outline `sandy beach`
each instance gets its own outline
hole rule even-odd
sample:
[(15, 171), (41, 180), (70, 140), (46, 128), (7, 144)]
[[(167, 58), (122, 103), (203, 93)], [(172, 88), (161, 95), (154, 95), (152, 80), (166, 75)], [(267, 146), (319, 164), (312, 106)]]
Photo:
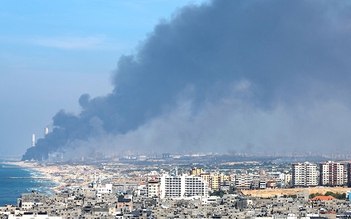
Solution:
[(94, 180), (94, 176), (96, 173), (100, 174), (100, 171), (95, 168), (91, 166), (81, 165), (74, 166), (65, 164), (66, 165), (52, 165), (40, 164), (36, 162), (27, 162), (20, 161), (16, 162), (6, 162), (9, 164), (31, 169), (39, 172), (43, 174), (49, 180), (58, 185), (52, 188), (56, 193), (67, 189), (71, 187), (77, 186), (81, 187), (87, 185)]

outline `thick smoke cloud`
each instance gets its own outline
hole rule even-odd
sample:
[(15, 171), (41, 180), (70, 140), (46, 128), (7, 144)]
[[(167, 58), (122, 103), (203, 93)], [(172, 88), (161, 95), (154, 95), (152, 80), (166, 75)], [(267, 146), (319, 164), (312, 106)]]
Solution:
[(258, 153), (277, 152), (295, 152), (308, 151), (324, 153), (333, 152), (336, 148), (347, 150), (351, 137), (347, 134), (351, 127), (350, 90), (351, 6), (347, 1), (305, 1), (271, 0), (265, 1), (245, 0), (227, 1), (215, 0), (210, 3), (199, 6), (187, 6), (176, 12), (170, 21), (164, 21), (157, 25), (151, 34), (139, 45), (137, 54), (120, 57), (113, 79), (114, 90), (105, 96), (92, 98), (85, 94), (78, 100), (82, 110), (79, 115), (72, 115), (62, 110), (53, 117), (55, 129), (43, 139), (39, 140), (36, 147), (28, 149), (23, 159), (45, 159), (56, 151), (65, 152), (65, 157), (78, 156), (89, 156), (93, 153), (118, 153), (130, 151), (150, 152), (205, 151)]

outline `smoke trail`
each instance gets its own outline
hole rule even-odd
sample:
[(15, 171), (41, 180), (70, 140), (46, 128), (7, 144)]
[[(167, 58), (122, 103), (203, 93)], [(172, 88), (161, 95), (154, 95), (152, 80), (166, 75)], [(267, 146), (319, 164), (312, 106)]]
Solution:
[(329, 152), (336, 144), (341, 148), (346, 148), (350, 139), (345, 131), (349, 128), (351, 116), (350, 109), (350, 54), (350, 4), (346, 1), (331, 2), (327, 1), (280, 0), (260, 1), (250, 0), (225, 1), (215, 0), (210, 3), (199, 6), (187, 6), (176, 12), (170, 21), (164, 21), (158, 24), (146, 40), (140, 45), (136, 54), (120, 57), (113, 80), (114, 90), (105, 96), (91, 98), (86, 93), (78, 99), (83, 111), (78, 115), (73, 115), (62, 110), (53, 117), (55, 129), (43, 139), (38, 140), (36, 147), (28, 149), (22, 159), (47, 159), (49, 154), (61, 150), (68, 154), (73, 151), (80, 151), (82, 155), (89, 155), (85, 152), (101, 150), (120, 151), (127, 147), (133, 150), (149, 151), (154, 150), (174, 151), (183, 150), (247, 150), (266, 151), (266, 148), (288, 151), (302, 149), (318, 150), (322, 146)]

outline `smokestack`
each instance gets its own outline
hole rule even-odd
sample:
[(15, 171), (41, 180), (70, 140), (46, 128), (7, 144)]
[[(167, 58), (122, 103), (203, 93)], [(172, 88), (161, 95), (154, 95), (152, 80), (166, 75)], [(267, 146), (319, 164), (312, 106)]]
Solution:
[(47, 135), (49, 132), (49, 128), (47, 127), (45, 127), (44, 131), (44, 135)]
[(36, 142), (35, 138), (35, 134), (32, 134), (32, 147), (34, 147)]

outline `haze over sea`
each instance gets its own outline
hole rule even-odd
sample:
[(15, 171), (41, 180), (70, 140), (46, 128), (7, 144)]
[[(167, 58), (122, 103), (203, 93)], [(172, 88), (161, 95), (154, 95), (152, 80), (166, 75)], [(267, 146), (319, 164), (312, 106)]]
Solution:
[(30, 193), (34, 190), (42, 194), (51, 195), (55, 192), (51, 189), (55, 184), (53, 182), (42, 179), (43, 175), (39, 172), (26, 168), (22, 168), (18, 166), (7, 164), (0, 164), (0, 206), (3, 206), (7, 204), (11, 204), (16, 205), (17, 203), (17, 199), (24, 193)]

